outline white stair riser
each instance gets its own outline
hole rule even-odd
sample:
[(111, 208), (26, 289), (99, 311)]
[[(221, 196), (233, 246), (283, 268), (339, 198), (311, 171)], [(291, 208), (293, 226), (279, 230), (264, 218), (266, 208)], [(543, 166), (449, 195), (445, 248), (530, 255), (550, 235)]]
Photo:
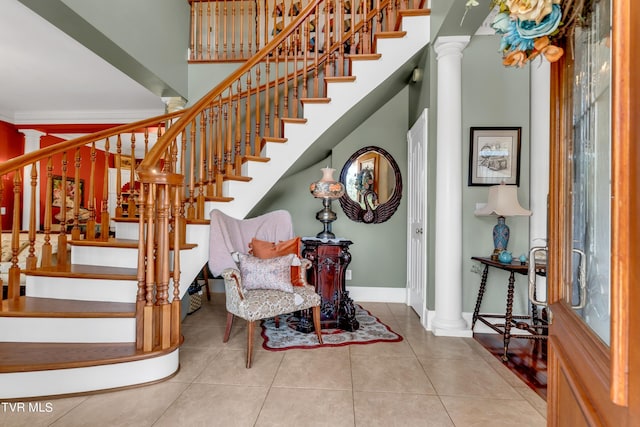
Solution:
[(162, 356), (138, 361), (78, 368), (0, 374), (0, 399), (10, 399), (78, 393), (122, 387), (147, 383), (160, 380), (170, 376), (179, 369), (179, 350), (177, 349), (172, 352)]
[(102, 343), (135, 342), (135, 318), (34, 318), (12, 317), (0, 317), (0, 342), (9, 342), (76, 343)]
[(226, 194), (234, 198), (230, 203), (212, 202), (208, 208), (216, 208), (233, 217), (244, 218), (253, 207), (286, 172), (297, 158), (302, 154), (343, 115), (352, 108), (368, 94), (392, 75), (395, 71), (429, 43), (430, 33), (430, 17), (426, 16), (403, 17), (402, 27), (407, 33), (403, 38), (378, 39), (377, 50), (382, 56), (377, 61), (354, 61), (353, 75), (356, 77), (355, 82), (332, 82), (327, 84), (327, 95), (331, 100), (329, 104), (320, 104), (308, 109), (304, 108), (304, 116), (307, 120), (305, 124), (295, 123), (284, 123), (284, 135), (287, 139), (286, 143), (267, 143), (263, 151), (265, 155), (271, 159), (267, 164), (250, 164), (252, 181), (246, 182), (227, 181), (223, 187)]
[(115, 234), (116, 238), (125, 239), (130, 239), (137, 240), (139, 233), (139, 223), (121, 222), (114, 222), (115, 226)]
[(75, 264), (99, 266), (107, 266), (123, 268), (137, 268), (138, 258), (138, 248), (132, 248), (103, 247), (97, 246), (77, 246), (71, 245), (71, 263)]
[(137, 286), (137, 282), (132, 280), (83, 279), (75, 278), (38, 276), (27, 276), (26, 281), (26, 296), (33, 297), (74, 300), (112, 302), (135, 303), (136, 299)]

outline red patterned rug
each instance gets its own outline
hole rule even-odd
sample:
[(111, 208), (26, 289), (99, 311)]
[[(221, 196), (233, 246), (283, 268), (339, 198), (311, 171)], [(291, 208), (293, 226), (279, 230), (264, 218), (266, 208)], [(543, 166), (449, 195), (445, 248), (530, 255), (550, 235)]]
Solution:
[(298, 319), (291, 314), (280, 317), (280, 328), (276, 328), (274, 318), (262, 321), (263, 348), (267, 350), (276, 351), (291, 349), (305, 349), (341, 346), (357, 344), (367, 344), (379, 342), (398, 342), (403, 340), (402, 336), (396, 333), (369, 312), (356, 304), (356, 318), (360, 326), (358, 330), (351, 332), (338, 329), (323, 329), (323, 344), (319, 345), (315, 332), (307, 333), (300, 332), (295, 329)]

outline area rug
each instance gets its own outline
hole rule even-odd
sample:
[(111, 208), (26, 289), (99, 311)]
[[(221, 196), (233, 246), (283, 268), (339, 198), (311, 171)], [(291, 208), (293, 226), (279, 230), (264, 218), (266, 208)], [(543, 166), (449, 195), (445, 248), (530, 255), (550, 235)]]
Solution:
[(360, 344), (368, 344), (380, 342), (398, 342), (403, 340), (402, 336), (396, 333), (369, 312), (355, 303), (356, 313), (356, 318), (360, 325), (359, 329), (353, 332), (346, 331), (339, 329), (322, 329), (324, 344), (319, 345), (315, 332), (303, 333), (295, 330), (298, 319), (291, 314), (280, 317), (280, 327), (276, 329), (274, 319), (263, 320), (262, 325), (263, 349), (277, 351), (292, 349), (307, 349), (323, 347), (330, 347)]

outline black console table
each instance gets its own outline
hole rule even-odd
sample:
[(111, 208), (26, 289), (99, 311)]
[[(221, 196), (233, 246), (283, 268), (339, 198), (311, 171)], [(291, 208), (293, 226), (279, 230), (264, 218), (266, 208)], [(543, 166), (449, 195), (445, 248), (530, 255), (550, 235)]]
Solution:
[(352, 259), (348, 248), (354, 242), (344, 239), (332, 239), (302, 238), (303, 246), (302, 257), (311, 261), (312, 265), (309, 275), (309, 283), (315, 287), (322, 300), (321, 305), (321, 322), (322, 328), (338, 328), (349, 331), (357, 330), (360, 326), (355, 318), (355, 310), (354, 305), (345, 288), (345, 276), (347, 267)]
[[(513, 315), (512, 311), (515, 283), (515, 273), (524, 275), (528, 274), (529, 265), (516, 260), (508, 264), (486, 257), (471, 257), (472, 260), (478, 261), (484, 265), (481, 282), (472, 319), (472, 330), (478, 320), (503, 336), (504, 340), (504, 352), (502, 358), (503, 362), (508, 360), (508, 348), (511, 337), (538, 340), (542, 340), (547, 338), (548, 323), (538, 315), (538, 310), (535, 304), (531, 303), (531, 315)], [(496, 323), (489, 319), (503, 318), (503, 315), (483, 314), (479, 313), (487, 282), (488, 272), (490, 267), (503, 270), (510, 273), (508, 281), (507, 291), (506, 312), (504, 316), (504, 323)], [(536, 264), (535, 273), (542, 276), (546, 275), (546, 267), (541, 264)], [(512, 335), (510, 330), (514, 327), (527, 332), (527, 334)]]

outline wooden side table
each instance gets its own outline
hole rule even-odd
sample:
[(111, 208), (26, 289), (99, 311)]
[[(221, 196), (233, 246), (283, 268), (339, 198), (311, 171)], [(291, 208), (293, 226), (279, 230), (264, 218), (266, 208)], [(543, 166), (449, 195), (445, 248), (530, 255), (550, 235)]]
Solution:
[(357, 330), (360, 326), (355, 318), (355, 307), (345, 288), (345, 279), (346, 269), (352, 259), (348, 248), (354, 242), (344, 239), (334, 239), (302, 238), (303, 247), (302, 256), (312, 262), (310, 272), (309, 283), (313, 285), (322, 299), (321, 306), (321, 320), (322, 328), (338, 328), (349, 331)]
[[(539, 316), (537, 308), (535, 304), (531, 303), (531, 315), (513, 315), (512, 311), (515, 283), (515, 273), (526, 275), (528, 274), (528, 263), (522, 263), (516, 260), (509, 264), (502, 263), (487, 257), (471, 257), (472, 260), (478, 261), (484, 265), (482, 276), (472, 320), (472, 331), (477, 320), (485, 324), (495, 331), (502, 335), (504, 339), (504, 352), (502, 358), (503, 362), (508, 360), (508, 348), (511, 337), (538, 340), (542, 340), (547, 338), (548, 323)], [(485, 292), (488, 273), (490, 267), (503, 270), (510, 273), (508, 281), (507, 291), (506, 310), (504, 317), (504, 323), (496, 323), (488, 319), (502, 318), (502, 315), (484, 314), (479, 313), (484, 293)], [(543, 276), (546, 275), (546, 266), (541, 264), (536, 264), (536, 274)], [(511, 327), (526, 331), (528, 334), (523, 334), (511, 335)]]

